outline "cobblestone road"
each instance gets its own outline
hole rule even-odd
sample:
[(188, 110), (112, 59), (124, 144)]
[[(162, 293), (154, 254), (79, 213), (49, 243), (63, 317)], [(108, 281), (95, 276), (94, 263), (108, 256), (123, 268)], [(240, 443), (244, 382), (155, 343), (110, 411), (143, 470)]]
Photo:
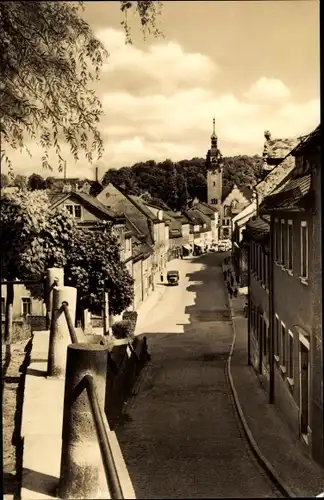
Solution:
[(117, 429), (117, 434), (133, 483), (138, 498), (206, 498), (229, 497), (274, 497), (279, 496), (252, 455), (239, 426), (225, 374), (225, 364), (232, 339), (232, 329), (228, 319), (227, 303), (220, 264), (222, 257), (218, 254), (208, 254), (192, 260), (180, 261), (179, 266), (181, 279), (179, 287), (168, 287), (162, 298), (147, 317), (143, 333), (147, 335), (149, 348), (152, 359), (143, 372), (137, 393), (127, 405), (123, 422)]

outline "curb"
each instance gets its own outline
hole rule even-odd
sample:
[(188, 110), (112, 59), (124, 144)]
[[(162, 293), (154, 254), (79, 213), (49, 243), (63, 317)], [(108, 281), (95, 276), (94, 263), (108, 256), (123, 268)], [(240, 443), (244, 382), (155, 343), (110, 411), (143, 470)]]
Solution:
[(229, 297), (227, 293), (228, 302), (233, 330), (233, 338), (229, 354), (226, 365), (226, 372), (233, 397), (235, 407), (246, 436), (248, 442), (253, 453), (262, 467), (284, 497), (289, 498), (298, 497), (292, 491), (284, 482), (271, 464), (262, 453), (257, 444), (249, 427), (239, 400), (237, 392), (235, 388), (231, 372), (231, 360), (234, 350), (236, 338), (236, 330), (232, 305)]

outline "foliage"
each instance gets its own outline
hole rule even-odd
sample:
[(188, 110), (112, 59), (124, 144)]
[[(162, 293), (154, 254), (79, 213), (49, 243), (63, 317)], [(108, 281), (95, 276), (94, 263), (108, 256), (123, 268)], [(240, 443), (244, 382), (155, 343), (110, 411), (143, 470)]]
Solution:
[(132, 322), (128, 320), (123, 320), (118, 322), (117, 322), (112, 325), (112, 330), (114, 337), (120, 339), (130, 337), (132, 336), (132, 330), (133, 330), (132, 326)]
[(132, 303), (133, 295), (133, 280), (126, 268), (123, 262), (120, 261), (119, 246), (116, 236), (112, 232), (110, 224), (102, 222), (97, 225), (96, 230), (87, 230), (76, 228), (73, 235), (73, 241), (71, 250), (68, 255), (65, 269), (65, 273), (67, 282), (70, 286), (75, 286), (78, 290), (78, 299), (80, 307), (92, 310), (101, 307), (105, 289), (109, 289), (109, 309), (112, 314), (119, 314)]
[(28, 179), (28, 187), (31, 191), (38, 190), (42, 190), (46, 188), (46, 182), (44, 178), (41, 175), (34, 173), (30, 175)]
[(9, 179), (7, 175), (3, 173), (1, 173), (0, 187), (3, 188), (7, 187), (9, 184)]
[[(82, 2), (36, 1), (16, 1), (14, 2), (0, 2), (0, 58), (1, 74), (0, 103), (2, 146), (1, 156), (12, 169), (8, 147), (24, 149), (30, 154), (26, 145), (27, 140), (38, 141), (44, 151), (42, 162), (43, 168), (52, 168), (49, 159), (49, 149), (54, 146), (57, 157), (59, 170), (63, 170), (64, 162), (61, 152), (60, 144), (63, 140), (68, 144), (76, 161), (82, 151), (90, 163), (95, 152), (101, 158), (103, 150), (103, 142), (97, 127), (102, 113), (101, 105), (91, 85), (99, 78), (101, 65), (108, 54), (103, 45), (94, 35), (90, 27), (81, 17)], [(121, 9), (125, 16), (123, 23), (129, 42), (130, 34), (127, 13), (132, 10), (138, 14), (144, 34), (147, 32), (157, 34), (154, 26), (159, 3), (151, 0), (139, 0), (135, 2), (121, 1)]]
[(124, 14), (124, 19), (121, 23), (125, 31), (126, 35), (127, 42), (130, 43), (132, 42), (131, 38), (131, 34), (130, 25), (128, 21), (128, 14), (131, 12), (138, 15), (140, 22), (143, 35), (145, 40), (147, 34), (152, 35), (155, 37), (158, 37), (162, 35), (161, 31), (157, 28), (156, 21), (157, 18), (160, 13), (162, 4), (159, 0), (143, 0), (133, 1), (125, 0), (121, 0), (121, 10)]
[(27, 185), (28, 183), (27, 178), (25, 175), (17, 174), (14, 178), (12, 185), (17, 187), (20, 189), (27, 189)]
[[(104, 186), (110, 182), (129, 194), (137, 195), (142, 194), (146, 201), (162, 202), (172, 209), (177, 210), (182, 210), (196, 197), (202, 201), (207, 201), (207, 171), (204, 158), (194, 158), (190, 160), (184, 160), (174, 163), (170, 160), (158, 163), (152, 160), (135, 164), (131, 167), (123, 167), (119, 169), (111, 169), (106, 172), (103, 179)], [(231, 187), (235, 182), (239, 187), (257, 183), (262, 177), (262, 158), (256, 155), (252, 157), (244, 155), (224, 158), (223, 185), (224, 189)]]
[(1, 269), (2, 277), (6, 279), (43, 279), (48, 267), (63, 267), (66, 262), (66, 255), (70, 249), (73, 227), (73, 220), (66, 210), (58, 208), (51, 211), (48, 197), (44, 191), (20, 191), (14, 195), (6, 193), (2, 198), (0, 229), (1, 249)]
[(123, 314), (122, 319), (125, 320), (130, 321), (131, 325), (131, 335), (133, 336), (135, 331), (138, 315), (139, 314), (135, 311), (125, 311)]

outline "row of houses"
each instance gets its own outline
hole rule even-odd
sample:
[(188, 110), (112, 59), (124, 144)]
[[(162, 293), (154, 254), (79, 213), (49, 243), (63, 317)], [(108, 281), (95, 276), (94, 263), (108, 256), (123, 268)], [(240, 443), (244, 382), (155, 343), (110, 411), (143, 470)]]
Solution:
[[(142, 197), (129, 195), (111, 184), (101, 187), (101, 191), (94, 194), (93, 187), (90, 181), (81, 182), (73, 179), (65, 182), (63, 190), (47, 192), (53, 209), (62, 205), (72, 216), (80, 227), (87, 229), (94, 228), (98, 221), (108, 221), (112, 223), (113, 230), (118, 237), (120, 248), (120, 256), (134, 280), (134, 298), (132, 309), (137, 310), (153, 291), (155, 282), (160, 279), (160, 274), (164, 272), (167, 262), (175, 258), (188, 255), (201, 253), (212, 245), (217, 243), (218, 233), (218, 211), (207, 204), (195, 200), (190, 208), (182, 213), (172, 211), (146, 201)], [(44, 317), (45, 313), (44, 303), (32, 299), (27, 289), (22, 285), (15, 285), (15, 298), (13, 306), (13, 319), (23, 321), (25, 317)], [(6, 286), (1, 285), (1, 298), (2, 314), (4, 313), (6, 294)]]
[(233, 261), (236, 268), (241, 274), (241, 285), (248, 288), (249, 319), (248, 323), (249, 339), (249, 360), (269, 397), (270, 403), (276, 404), (283, 417), (316, 461), (324, 467), (323, 362), (322, 299), (322, 227), (321, 222), (322, 202), (320, 125), (312, 133), (298, 140), (273, 140), (267, 132), (264, 158), (269, 173), (255, 188), (256, 197), (253, 203), (233, 221)]

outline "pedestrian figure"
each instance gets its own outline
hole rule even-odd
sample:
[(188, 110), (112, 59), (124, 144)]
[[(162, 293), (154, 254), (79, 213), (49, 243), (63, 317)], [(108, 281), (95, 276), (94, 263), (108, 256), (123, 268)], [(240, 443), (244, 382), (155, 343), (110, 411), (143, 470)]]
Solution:
[(226, 281), (227, 275), (227, 271), (225, 270), (223, 270), (223, 275), (224, 281)]
[(230, 283), (231, 287), (234, 287), (234, 278), (232, 274), (230, 276)]
[(238, 294), (238, 290), (239, 289), (235, 288), (233, 294), (235, 299), (236, 297), (237, 299)]
[(229, 293), (231, 300), (233, 297), (233, 290), (231, 286), (229, 286)]
[(161, 271), (160, 278), (162, 283), (163, 283), (164, 279), (163, 273)]
[(239, 286), (239, 280), (240, 278), (238, 274), (236, 274), (235, 277), (236, 282)]
[(227, 265), (227, 258), (224, 259), (224, 264)]

